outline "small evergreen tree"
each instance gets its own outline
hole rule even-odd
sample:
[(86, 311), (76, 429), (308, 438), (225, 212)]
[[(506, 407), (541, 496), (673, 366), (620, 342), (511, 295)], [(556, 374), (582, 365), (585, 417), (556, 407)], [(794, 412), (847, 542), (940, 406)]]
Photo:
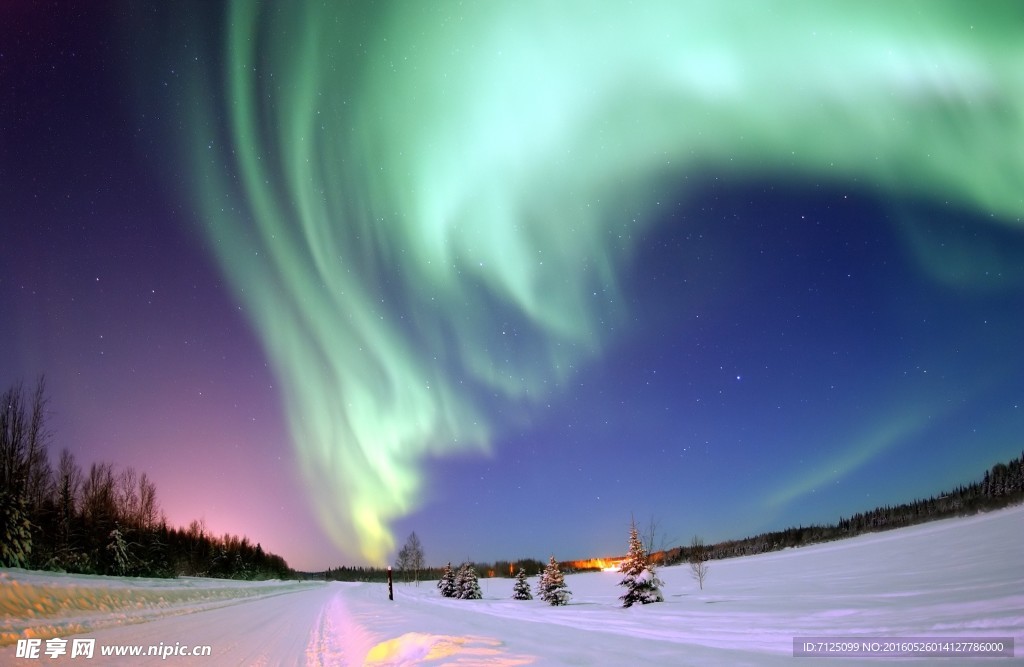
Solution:
[(628, 607), (637, 602), (644, 604), (663, 601), (663, 597), (659, 587), (663, 584), (656, 575), (654, 567), (649, 561), (648, 555), (639, 537), (635, 522), (633, 520), (630, 531), (629, 550), (626, 558), (620, 566), (620, 571), (626, 576), (620, 581), (620, 585), (626, 587), (626, 593), (620, 597), (624, 607)]
[(468, 562), (462, 565), (456, 578), (456, 596), (461, 599), (482, 599), (482, 593), (478, 581), (478, 577), (474, 567)]
[(451, 598), (456, 596), (456, 576), (449, 561), (443, 572), (442, 576), (437, 585), (440, 591), (441, 597)]
[(521, 568), (517, 575), (513, 593), (513, 599), (520, 600), (531, 600), (533, 599), (527, 579), (526, 570)]
[(540, 599), (554, 606), (567, 605), (571, 596), (557, 562), (553, 556), (551, 556), (549, 562), (541, 578), (542, 580)]
[(461, 596), (461, 591), (466, 577), (467, 563), (463, 563), (456, 573), (454, 580), (454, 593), (453, 597), (460, 598)]
[(536, 594), (539, 599), (543, 601), (547, 601), (545, 596), (546, 586), (546, 569), (543, 569), (538, 572), (538, 580), (537, 585)]

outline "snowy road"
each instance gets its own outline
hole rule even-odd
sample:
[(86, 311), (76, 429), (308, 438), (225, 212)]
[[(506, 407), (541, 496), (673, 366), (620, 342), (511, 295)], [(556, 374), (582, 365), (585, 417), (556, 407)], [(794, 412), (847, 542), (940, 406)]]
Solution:
[[(547, 615), (568, 610), (506, 600), (454, 601), (437, 599), (431, 584), (397, 588), (394, 602), (387, 602), (385, 586), (377, 584), (311, 584), (297, 591), (190, 612), (172, 614), (150, 621), (81, 633), (81, 637), (96, 638), (95, 656), (88, 664), (135, 665), (413, 665), (417, 664), (486, 665), (577, 664), (634, 665), (638, 655), (658, 659), (656, 664), (766, 664), (767, 656), (695, 646), (680, 647), (677, 637), (646, 633), (637, 627), (588, 614), (577, 620), (563, 613), (557, 621)], [(178, 656), (100, 657), (100, 646), (162, 646), (177, 645), (185, 647), (211, 646), (211, 656)], [(42, 656), (44, 664), (82, 664), (85, 659), (66, 656), (55, 659)], [(504, 582), (484, 582), (485, 594), (493, 599), (496, 587)], [(598, 611), (596, 602), (582, 602), (574, 608)], [(641, 626), (644, 622), (641, 613), (632, 613)], [(692, 662), (680, 662), (684, 654)]]
[[(698, 590), (686, 567), (663, 568), (665, 603), (624, 609), (618, 605), (618, 573), (590, 573), (566, 577), (574, 598), (566, 608), (511, 600), (512, 579), (481, 579), (483, 601), (443, 600), (432, 584), (396, 586), (393, 603), (382, 584), (268, 582), (251, 583), (210, 580), (133, 580), (0, 570), (0, 664), (221, 665), (734, 665), (837, 665), (836, 659), (793, 658), (794, 636), (1011, 638), (1016, 642), (1016, 657), (984, 659), (943, 658), (942, 666), (1023, 664), (1024, 636), (1024, 506), (969, 518), (945, 521), (816, 546), (712, 563), (704, 591)], [(16, 659), (14, 644), (18, 638), (95, 638), (95, 658)], [(210, 646), (210, 656), (100, 656), (103, 646)], [(876, 658), (842, 658), (842, 666), (889, 664)], [(902, 664), (928, 665), (934, 660), (910, 658)]]
[[(97, 638), (97, 645), (172, 645), (178, 642), (189, 647), (206, 645), (212, 648), (211, 656), (191, 658), (171, 656), (167, 658), (109, 658), (112, 664), (224, 664), (223, 657), (231, 656), (227, 662), (242, 665), (304, 664), (310, 649), (322, 651), (323, 663), (310, 660), (310, 664), (347, 664), (347, 656), (339, 650), (346, 636), (335, 632), (345, 629), (345, 615), (332, 619), (330, 615), (344, 609), (336, 603), (341, 598), (334, 588), (322, 585), (293, 592), (252, 600), (246, 600), (208, 610), (163, 617), (148, 623), (111, 628), (83, 635)], [(359, 649), (358, 644), (352, 644), (350, 651)], [(68, 658), (67, 663), (81, 662)]]

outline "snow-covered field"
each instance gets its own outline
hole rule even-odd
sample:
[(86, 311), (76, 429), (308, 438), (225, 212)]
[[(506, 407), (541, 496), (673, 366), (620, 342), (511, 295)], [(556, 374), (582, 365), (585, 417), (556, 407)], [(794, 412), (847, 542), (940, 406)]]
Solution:
[[(133, 580), (0, 570), (0, 664), (68, 663), (72, 664), (333, 665), (777, 665), (877, 665), (890, 662), (876, 658), (793, 658), (793, 637), (1013, 637), (1018, 658), (905, 658), (904, 664), (1024, 664), (1024, 506), (969, 518), (949, 520), (827, 544), (726, 561), (713, 561), (702, 592), (685, 567), (663, 568), (665, 603), (623, 609), (618, 606), (618, 573), (587, 573), (565, 578), (573, 594), (570, 606), (555, 608), (536, 601), (511, 601), (513, 579), (481, 579), (483, 601), (442, 600), (431, 581), (418, 586), (396, 585), (392, 603), (383, 584), (267, 582), (243, 583), (214, 580)], [(133, 646), (210, 647), (209, 657), (103, 657), (102, 647)], [(47, 657), (47, 638), (95, 638), (94, 658)], [(16, 639), (43, 638), (38, 659), (17, 658)]]

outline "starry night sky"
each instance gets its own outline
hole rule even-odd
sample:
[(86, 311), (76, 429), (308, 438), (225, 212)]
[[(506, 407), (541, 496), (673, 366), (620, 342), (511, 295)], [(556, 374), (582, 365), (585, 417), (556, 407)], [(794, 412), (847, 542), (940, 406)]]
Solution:
[(313, 3), (40, 3), (14, 2), (0, 11), (0, 386), (47, 377), (53, 457), (67, 446), (83, 467), (105, 460), (147, 472), (172, 525), (202, 517), (213, 532), (244, 534), (302, 570), (388, 560), (415, 529), (431, 562), (612, 555), (625, 552), (629, 517), (654, 521), (667, 544), (734, 538), (910, 500), (971, 480), (1024, 447), (1024, 86), (1018, 3), (788, 4), (730, 9), (652, 2), (620, 13), (609, 4), (490, 3), (467, 10), (451, 3), (322, 8)]

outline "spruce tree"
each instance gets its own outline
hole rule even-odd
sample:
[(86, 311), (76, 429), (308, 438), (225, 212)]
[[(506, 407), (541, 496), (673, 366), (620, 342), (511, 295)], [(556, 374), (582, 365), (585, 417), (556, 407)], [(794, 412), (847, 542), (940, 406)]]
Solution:
[(445, 568), (442, 576), (437, 585), (442, 596), (448, 598), (456, 597), (456, 576), (449, 562)]
[(113, 573), (117, 575), (126, 575), (131, 573), (132, 565), (132, 558), (127, 543), (119, 526), (115, 523), (115, 528), (110, 532), (109, 537), (110, 541), (107, 546), (107, 550), (112, 554), (113, 564)]
[(543, 601), (547, 601), (546, 594), (546, 568), (538, 572), (537, 593), (538, 598)]
[(516, 582), (514, 586), (513, 599), (520, 600), (531, 600), (533, 599), (527, 579), (526, 570), (521, 568), (518, 573), (516, 578)]
[(571, 594), (564, 581), (564, 577), (559, 568), (557, 561), (551, 556), (549, 562), (542, 576), (542, 592), (539, 596), (541, 600), (545, 601), (554, 606), (559, 606), (568, 604)]
[(466, 576), (468, 563), (463, 563), (458, 570), (455, 576), (454, 583), (454, 593), (452, 597), (461, 598), (461, 592)]
[(629, 546), (629, 551), (626, 558), (620, 566), (620, 571), (626, 576), (620, 581), (620, 585), (626, 587), (626, 593), (620, 597), (624, 607), (628, 607), (637, 602), (644, 604), (664, 601), (660, 588), (662, 582), (658, 578), (641, 541), (634, 520), (631, 524)]
[(456, 596), (461, 599), (482, 599), (482, 593), (479, 586), (477, 574), (473, 566), (467, 562), (462, 565), (456, 579)]

